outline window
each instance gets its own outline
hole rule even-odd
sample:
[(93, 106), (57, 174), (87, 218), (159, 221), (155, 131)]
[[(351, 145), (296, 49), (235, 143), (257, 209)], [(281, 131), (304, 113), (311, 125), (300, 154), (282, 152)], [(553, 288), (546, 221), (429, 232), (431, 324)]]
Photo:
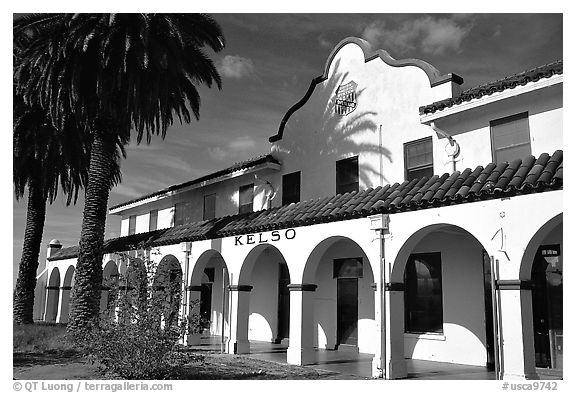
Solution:
[(153, 231), (157, 229), (158, 214), (158, 210), (157, 209), (155, 210), (151, 210), (150, 212), (149, 227), (149, 231)]
[(136, 215), (133, 215), (129, 216), (129, 224), (128, 235), (130, 235), (135, 234), (136, 228)]
[(254, 184), (250, 184), (239, 187), (239, 214), (251, 212), (253, 211), (253, 203), (254, 191), (253, 193)]
[(215, 218), (216, 214), (216, 194), (210, 194), (204, 196), (203, 215), (203, 220), (209, 220)]
[(358, 156), (353, 157), (337, 161), (336, 164), (336, 194), (340, 194), (359, 190), (359, 183), (358, 179), (359, 175), (358, 164)]
[(333, 278), (363, 278), (363, 261), (361, 257), (356, 258), (346, 258), (334, 259), (333, 272)]
[(175, 205), (174, 220), (174, 226), (183, 225), (192, 222), (192, 204), (188, 202), (189, 203), (178, 203)]
[(284, 175), (283, 174), (282, 181), (282, 205), (286, 205), (292, 203), (296, 203), (300, 201), (300, 171)]
[(441, 266), (441, 253), (427, 253), (425, 254), (411, 254), (406, 265), (405, 276), (405, 331), (412, 333), (442, 333), (443, 329), (442, 281)]
[(433, 174), (433, 160), (432, 137), (428, 137), (423, 139), (406, 143), (404, 145), (405, 175), (405, 179), (409, 181), (415, 179), (419, 179), (423, 177), (431, 177)]
[(493, 159), (494, 163), (509, 162), (517, 159), (521, 159), (531, 154), (530, 137), (528, 118), (528, 112), (523, 113), (496, 120), (490, 122), (491, 138)]

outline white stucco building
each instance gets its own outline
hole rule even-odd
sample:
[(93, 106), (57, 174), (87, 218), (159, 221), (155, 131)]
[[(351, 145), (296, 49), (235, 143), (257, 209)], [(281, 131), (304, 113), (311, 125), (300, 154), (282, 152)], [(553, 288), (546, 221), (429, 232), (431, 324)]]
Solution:
[[(201, 300), (201, 313), (210, 320), (207, 334), (223, 335), (228, 353), (249, 353), (250, 341), (287, 342), (287, 362), (293, 364), (313, 363), (317, 349), (350, 350), (373, 355), (373, 376), (391, 379), (406, 377), (406, 358), (482, 366), (495, 366), (504, 378), (534, 379), (546, 375), (562, 376), (563, 341), (562, 318), (563, 193), (562, 116), (563, 65), (560, 61), (461, 92), (462, 77), (442, 73), (422, 60), (395, 60), (383, 50), (372, 51), (364, 40), (349, 37), (338, 44), (329, 56), (322, 74), (314, 79), (300, 101), (287, 111), (276, 134), (270, 137), (270, 153), (205, 176), (111, 207), (108, 213), (122, 216), (121, 238), (107, 240), (103, 265), (105, 281), (134, 270), (118, 257), (118, 252), (154, 261), (160, 271), (170, 271), (172, 279), (185, 282), (177, 308), (184, 314), (199, 312), (188, 307), (195, 298)], [(66, 323), (77, 249), (54, 244), (49, 247), (47, 267), (38, 279), (36, 318)], [(103, 286), (102, 308), (109, 306), (109, 294)]]

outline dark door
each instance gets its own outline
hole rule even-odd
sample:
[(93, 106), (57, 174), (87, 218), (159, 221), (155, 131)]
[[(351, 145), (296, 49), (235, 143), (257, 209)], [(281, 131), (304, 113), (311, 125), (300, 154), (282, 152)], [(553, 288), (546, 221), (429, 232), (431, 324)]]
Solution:
[(563, 319), (562, 306), (563, 302), (562, 287), (562, 267), (559, 257), (559, 245), (544, 246), (539, 249), (534, 261), (532, 271), (532, 281), (534, 286), (532, 290), (533, 321), (534, 333), (534, 342), (537, 367), (557, 369), (563, 369)]
[(287, 265), (281, 263), (279, 266), (278, 299), (278, 330), (276, 339), (276, 343), (278, 343), (283, 339), (289, 337), (289, 327), (290, 305), (290, 298), (288, 286), (290, 280)]
[(337, 345), (346, 345), (357, 346), (358, 342), (358, 278), (339, 278), (337, 281)]
[(212, 293), (212, 283), (203, 283), (201, 288), (200, 307), (200, 315), (202, 319), (201, 324), (203, 329), (209, 329), (210, 325), (211, 315), (211, 311), (212, 305), (211, 307)]
[(493, 309), (492, 298), (492, 280), (491, 263), (489, 255), (483, 250), (484, 287), (485, 313), (486, 344), (487, 358), (487, 367), (490, 371), (495, 369), (495, 360), (494, 337)]

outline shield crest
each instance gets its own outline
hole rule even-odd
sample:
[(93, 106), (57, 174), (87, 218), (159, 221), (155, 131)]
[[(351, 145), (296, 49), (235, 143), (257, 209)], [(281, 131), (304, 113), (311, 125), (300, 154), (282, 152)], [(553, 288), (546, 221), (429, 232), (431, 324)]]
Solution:
[(350, 81), (350, 82), (346, 84), (340, 85), (336, 91), (335, 106), (335, 112), (341, 116), (345, 116), (349, 114), (355, 110), (357, 106), (357, 100), (356, 89), (357, 85), (354, 81)]

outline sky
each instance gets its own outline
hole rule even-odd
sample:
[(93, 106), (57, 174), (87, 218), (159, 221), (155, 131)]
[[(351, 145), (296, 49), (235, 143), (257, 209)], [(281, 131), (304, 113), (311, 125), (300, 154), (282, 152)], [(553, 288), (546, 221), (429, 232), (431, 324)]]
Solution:
[[(153, 138), (151, 144), (130, 145), (127, 150), (128, 156), (122, 163), (122, 183), (111, 190), (109, 202), (111, 206), (166, 187), (193, 179), (229, 166), (235, 162), (270, 152), (268, 137), (277, 133), (280, 121), (288, 109), (304, 96), (312, 79), (322, 74), (328, 56), (339, 41), (350, 36), (365, 38), (375, 48), (385, 49), (395, 59), (416, 58), (432, 63), (442, 74), (455, 73), (464, 78), (463, 89), (469, 88), (563, 58), (563, 14), (393, 14), (376, 13), (364, 14), (220, 14), (212, 14), (223, 30), (227, 46), (219, 53), (207, 52), (217, 66), (223, 81), (222, 90), (200, 88), (201, 99), (200, 120), (184, 125), (175, 125), (168, 130), (166, 139)], [(52, 239), (59, 239), (65, 247), (78, 244), (84, 202), (82, 196), (76, 206), (66, 207), (61, 197), (48, 207), (40, 258), (44, 261), (47, 243)], [(13, 285), (16, 278), (21, 252), (26, 215), (26, 197), (18, 202), (13, 196)], [(116, 216), (107, 216), (106, 238), (119, 237), (120, 219)]]

